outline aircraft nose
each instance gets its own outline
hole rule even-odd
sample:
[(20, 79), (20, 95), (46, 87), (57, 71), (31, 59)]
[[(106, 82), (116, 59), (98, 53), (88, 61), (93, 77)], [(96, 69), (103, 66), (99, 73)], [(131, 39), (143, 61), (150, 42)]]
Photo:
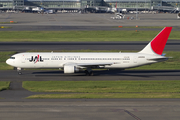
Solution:
[(10, 60), (8, 58), (6, 61), (6, 64), (10, 65)]

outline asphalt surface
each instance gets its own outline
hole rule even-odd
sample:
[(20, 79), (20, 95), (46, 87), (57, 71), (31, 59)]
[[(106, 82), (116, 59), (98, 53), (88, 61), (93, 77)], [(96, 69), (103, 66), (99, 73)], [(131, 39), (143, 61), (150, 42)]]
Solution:
[[(156, 31), (160, 31), (163, 29), (161, 28), (147, 28), (149, 27), (145, 28), (141, 27), (136, 28), (135, 26), (133, 27), (126, 27), (110, 26), (62, 26), (58, 25), (54, 26), (48, 25), (49, 26), (45, 25), (44, 26), (36, 25), (13, 25), (9, 24), (8, 26), (7, 24), (2, 26), (7, 26), (10, 28), (6, 28), (2, 29), (1, 27), (0, 31), (80, 31), (78, 30), (83, 31), (90, 31), (97, 30), (95, 31), (102, 30), (107, 30), (120, 31), (124, 30), (123, 31), (133, 30), (136, 31), (134, 30), (143, 31), (148, 31), (152, 30)], [(180, 29), (180, 27), (178, 26), (173, 26), (173, 31), (179, 31)]]
[[(89, 120), (114, 120), (118, 119), (125, 120), (167, 120), (171, 119), (175, 120), (179, 120), (180, 116), (179, 112), (180, 110), (180, 99), (25, 99), (28, 95), (43, 94), (48, 94), (46, 93), (36, 93), (28, 91), (22, 88), (22, 81), (40, 81), (55, 80), (59, 81), (61, 80), (74, 81), (83, 80), (81, 81), (96, 80), (180, 80), (180, 70), (172, 70), (156, 71), (157, 70), (148, 71), (95, 71), (95, 76), (84, 76), (84, 73), (80, 73), (69, 75), (64, 75), (62, 71), (48, 71), (30, 70), (23, 71), (23, 75), (19, 76), (16, 71), (9, 71), (0, 71), (0, 81), (11, 81), (10, 90), (5, 90), (0, 92), (0, 103), (0, 119), (11, 120), (37, 120), (41, 119), (46, 120), (57, 120), (61, 119), (66, 120)], [(16, 21), (18, 24), (0, 24), (0, 26), (9, 26), (10, 28), (5, 29), (1, 28), (0, 31), (20, 31), (29, 30), (33, 31), (44, 30), (52, 31), (61, 30), (122, 30), (116, 27), (121, 26), (172, 26), (176, 27), (176, 30), (179, 30), (180, 23), (175, 14), (138, 14), (138, 20), (130, 20), (126, 18), (134, 16), (136, 14), (127, 14), (124, 20), (113, 20), (111, 17), (115, 15), (109, 14), (81, 14), (77, 13), (44, 15), (45, 14), (28, 14), (22, 13), (12, 14), (0, 13), (0, 22)], [(33, 49), (42, 50), (79, 50), (79, 48), (83, 49), (102, 50), (109, 50), (113, 49), (122, 50), (141, 50), (149, 42), (119, 42), (107, 43), (85, 43), (79, 42), (81, 43), (0, 43), (0, 51), (13, 51), (22, 52)], [(165, 49), (167, 51), (179, 51), (179, 46), (180, 42), (169, 40)], [(149, 29), (141, 29), (145, 31)], [(160, 30), (159, 28), (154, 30)]]
[(80, 100), (66, 101), (66, 100), (54, 102), (4, 102), (0, 102), (0, 108), (1, 106), (0, 113), (1, 119), (12, 120), (12, 119), (25, 120), (41, 120), (39, 119), (47, 120), (51, 119), (56, 120), (62, 119), (63, 120), (115, 120), (120, 120), (118, 119), (125, 120), (168, 120), (172, 119), (175, 120), (179, 120), (179, 116), (180, 106), (179, 100), (174, 99), (170, 100), (164, 100), (160, 99), (154, 100), (145, 100), (137, 99), (129, 100), (126, 99), (122, 100), (107, 101), (99, 100), (94, 101), (88, 100)]
[(43, 71), (25, 70), (22, 75), (18, 75), (16, 71), (0, 71), (0, 81), (11, 81), (10, 88), (9, 90), (5, 90), (0, 92), (0, 97), (4, 99), (0, 99), (0, 113), (1, 119), (12, 120), (30, 120), (34, 119), (35, 120), (39, 119), (48, 120), (50, 119), (55, 120), (63, 119), (64, 120), (85, 120), (83, 119), (92, 120), (107, 120), (111, 119), (116, 120), (122, 119), (123, 120), (167, 120), (171, 119), (175, 120), (179, 120), (180, 116), (179, 112), (180, 110), (180, 99), (27, 99), (25, 98), (31, 95), (44, 94), (55, 94), (51, 93), (31, 92), (26, 90), (22, 87), (22, 81), (39, 81), (54, 80), (59, 81), (63, 80), (68, 81), (76, 81), (81, 80), (85, 81), (92, 80), (98, 81), (96, 80), (180, 80), (180, 70), (148, 71), (131, 71), (133, 70), (125, 71), (95, 71), (95, 76), (84, 76), (84, 73), (81, 73), (69, 75), (64, 75), (62, 71)]
[[(7, 22), (12, 21), (19, 22), (16, 24), (12, 24), (16, 26), (16, 25), (21, 26), (21, 25), (34, 26), (179, 26), (180, 24), (179, 19), (177, 19), (177, 15), (175, 14), (138, 14), (138, 18), (136, 19), (136, 14), (127, 14), (125, 15), (125, 19), (117, 20), (112, 19), (111, 17), (114, 17), (114, 14), (81, 14), (77, 13), (53, 14), (41, 14), (23, 13), (1, 13), (0, 16), (0, 22)], [(129, 19), (127, 18), (132, 18), (130, 17), (134, 17), (135, 19)], [(5, 24), (0, 24), (0, 25), (4, 25), (5, 27)]]
[[(16, 120), (33, 120), (31, 119), (38, 120), (40, 119), (47, 120), (51, 119), (56, 120), (62, 119), (65, 120), (85, 120), (83, 119), (89, 120), (93, 119), (94, 120), (110, 120), (108, 119), (118, 120), (120, 119), (125, 120), (170, 120), (168, 119), (178, 120), (180, 116), (179, 114), (180, 108), (180, 99), (28, 99), (22, 98), (29, 95), (38, 94), (31, 92), (27, 91), (21, 88), (21, 82), (12, 82), (9, 90), (4, 91), (0, 92), (0, 96), (7, 97), (4, 99), (0, 99), (0, 113), (1, 119), (12, 120), (12, 119)], [(43, 93), (38, 93), (41, 94)]]
[[(32, 92), (28, 91), (23, 88), (22, 87), (22, 82), (25, 81), (101, 81), (108, 80), (106, 81), (123, 80), (180, 80), (180, 70), (126, 70), (122, 71), (118, 70), (98, 70), (94, 71), (94, 76), (85, 76), (85, 73), (83, 72), (72, 74), (64, 74), (63, 71), (56, 70), (56, 71), (50, 70), (52, 71), (43, 70), (45, 71), (39, 70), (40, 71), (30, 70), (26, 70), (22, 71), (23, 75), (18, 75), (16, 70), (9, 70), (5, 71), (0, 71), (0, 80), (3, 81), (11, 81), (10, 88), (9, 90), (5, 90), (0, 92), (0, 97), (6, 98), (4, 99), (0, 99), (0, 101), (18, 101), (16, 102), (23, 101), (32, 101), (30, 100), (25, 99), (25, 98), (31, 95), (40, 94), (48, 94), (46, 93), (42, 93)], [(47, 93), (50, 94), (56, 94), (54, 93)], [(48, 100), (49, 102), (53, 100)]]
[[(139, 51), (143, 49), (149, 42), (150, 41), (145, 41), (147, 42), (0, 42), (0, 51), (12, 51), (23, 52), (31, 50), (47, 50), (51, 51), (66, 50), (120, 50), (118, 51), (125, 50), (130, 50)], [(180, 50), (179, 45), (180, 47), (180, 41), (178, 40), (168, 40), (168, 41), (165, 47), (164, 51), (178, 51)]]
[(172, 99), (174, 100), (164, 100), (160, 99), (156, 100), (145, 100), (137, 99), (129, 100), (125, 99), (123, 100), (106, 101), (100, 100), (93, 101), (89, 100), (80, 100), (66, 101), (66, 100), (54, 102), (50, 103), (51, 102), (0, 102), (0, 108), (1, 106), (0, 113), (1, 119), (12, 120), (12, 119), (25, 120), (33, 120), (31, 119), (38, 120), (40, 119), (47, 120), (51, 119), (56, 120), (62, 119), (65, 120), (120, 120), (118, 119), (124, 120), (170, 120), (168, 119), (178, 120), (179, 118), (180, 105), (178, 100)]
[[(144, 30), (148, 31), (149, 30), (154, 30), (159, 31), (162, 29), (160, 28), (150, 28), (152, 29), (144, 28), (134, 28), (136, 27), (128, 28), (124, 28), (126, 27), (121, 28), (117, 26), (63, 26), (57, 25), (55, 26), (51, 25), (53, 26), (47, 25), (49, 26), (43, 25), (45, 26), (35, 25), (13, 25), (9, 24), (11, 25), (5, 25), (3, 26), (7, 26), (10, 28), (0, 29), (0, 31), (78, 31), (78, 30), (82, 31), (86, 31), (101, 30), (112, 30), (116, 31), (117, 29), (117, 31), (126, 30)], [(180, 30), (180, 27), (176, 26), (174, 26), (172, 27), (176, 29), (172, 29), (175, 31)]]
[[(0, 101), (15, 101), (19, 102), (26, 101), (30, 101), (32, 100), (24, 99), (27, 97), (31, 95), (42, 94), (55, 94), (54, 92), (52, 93), (32, 92), (28, 91), (23, 88), (22, 87), (22, 82), (25, 81), (101, 81), (108, 80), (106, 81), (123, 80), (180, 80), (180, 70), (126, 70), (122, 71), (118, 70), (98, 70), (94, 71), (94, 76), (85, 76), (85, 73), (83, 72), (72, 74), (64, 74), (63, 71), (56, 70), (56, 71), (50, 70), (52, 71), (42, 70), (26, 70), (22, 71), (23, 75), (18, 75), (16, 70), (8, 70), (6, 71), (0, 71), (0, 81), (11, 81), (10, 87), (9, 90), (5, 90), (0, 92), (0, 97), (1, 97), (6, 99), (0, 99)], [(49, 102), (54, 101), (53, 99), (48, 99)], [(34, 100), (31, 101), (38, 101), (40, 100), (34, 99)]]
[(122, 70), (124, 71), (116, 70), (94, 70), (94, 76), (85, 76), (85, 72), (81, 72), (73, 74), (64, 74), (63, 71), (55, 70), (24, 70), (22, 71), (22, 75), (18, 75), (17, 71), (15, 70), (8, 70), (6, 71), (0, 71), (0, 80), (3, 81), (21, 81), (19, 82), (26, 81), (50, 81), (48, 80), (55, 81), (84, 81), (93, 80), (97, 81), (104, 80), (180, 80), (180, 70)]

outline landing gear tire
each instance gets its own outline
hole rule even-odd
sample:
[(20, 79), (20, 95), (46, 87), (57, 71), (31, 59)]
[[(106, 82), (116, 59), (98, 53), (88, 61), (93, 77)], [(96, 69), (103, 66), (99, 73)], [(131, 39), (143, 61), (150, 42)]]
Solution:
[(22, 75), (21, 69), (22, 70), (21, 68), (17, 68), (18, 75)]
[(93, 72), (91, 71), (89, 74), (89, 76), (93, 76)]
[(92, 72), (88, 72), (86, 69), (85, 72), (86, 76), (93, 76), (93, 72), (91, 71)]
[(85, 75), (88, 76), (89, 75), (87, 70), (85, 70)]
[(22, 72), (18, 72), (18, 75), (22, 75)]

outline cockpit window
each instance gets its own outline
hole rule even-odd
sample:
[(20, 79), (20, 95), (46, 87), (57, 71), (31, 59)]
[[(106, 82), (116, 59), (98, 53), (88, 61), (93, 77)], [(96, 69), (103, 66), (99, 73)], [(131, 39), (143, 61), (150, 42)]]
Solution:
[(15, 57), (10, 57), (10, 59), (15, 59)]

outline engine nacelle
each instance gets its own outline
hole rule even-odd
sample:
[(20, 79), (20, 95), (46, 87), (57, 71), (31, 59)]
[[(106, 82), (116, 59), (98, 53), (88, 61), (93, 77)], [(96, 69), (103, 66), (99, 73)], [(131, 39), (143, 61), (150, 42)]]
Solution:
[(69, 65), (65, 65), (64, 68), (64, 73), (74, 73), (79, 71), (78, 67), (77, 69), (76, 66)]

